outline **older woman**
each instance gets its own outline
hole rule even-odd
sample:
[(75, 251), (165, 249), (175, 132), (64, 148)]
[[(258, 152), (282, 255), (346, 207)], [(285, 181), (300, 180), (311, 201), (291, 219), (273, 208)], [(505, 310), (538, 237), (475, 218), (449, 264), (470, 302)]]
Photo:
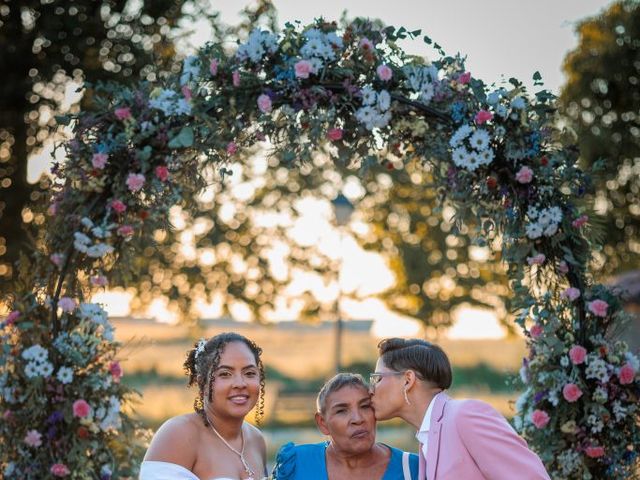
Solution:
[(418, 456), (375, 442), (376, 423), (367, 386), (360, 375), (348, 373), (341, 373), (329, 380), (322, 388), (317, 397), (317, 410), (315, 418), (319, 430), (331, 439), (327, 442), (295, 446), (291, 443), (284, 445), (278, 454), (274, 471), (274, 480), (336, 480), (340, 479), (361, 480), (409, 480), (417, 477), (418, 467)]

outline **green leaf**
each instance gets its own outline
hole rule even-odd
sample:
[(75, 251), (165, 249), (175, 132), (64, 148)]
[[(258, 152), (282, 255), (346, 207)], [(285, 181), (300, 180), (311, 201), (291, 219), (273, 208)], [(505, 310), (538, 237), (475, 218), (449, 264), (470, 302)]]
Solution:
[(539, 71), (536, 71), (533, 75), (533, 80), (538, 81), (542, 80), (542, 77)]
[(60, 125), (66, 126), (70, 124), (72, 118), (68, 115), (56, 115), (55, 118), (56, 122)]
[(194, 133), (192, 127), (183, 127), (177, 135), (170, 140), (168, 144), (169, 148), (184, 148), (193, 146), (194, 140)]
[(426, 44), (431, 45), (433, 43), (431, 38), (425, 35), (423, 38), (423, 40)]

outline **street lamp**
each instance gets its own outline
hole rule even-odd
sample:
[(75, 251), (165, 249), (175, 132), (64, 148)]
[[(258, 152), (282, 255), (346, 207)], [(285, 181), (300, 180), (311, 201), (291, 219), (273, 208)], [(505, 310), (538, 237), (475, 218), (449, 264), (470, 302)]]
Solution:
[[(343, 252), (339, 251), (339, 257), (338, 282), (338, 293), (335, 306), (336, 321), (335, 324), (335, 356), (334, 360), (336, 373), (339, 373), (341, 369), (343, 322), (341, 316), (341, 298), (342, 294), (341, 281), (341, 273), (344, 261)], [(343, 194), (339, 194), (332, 202), (334, 213), (336, 223), (338, 227), (340, 238), (340, 250), (344, 244), (344, 227), (348, 224), (354, 209), (353, 205)]]

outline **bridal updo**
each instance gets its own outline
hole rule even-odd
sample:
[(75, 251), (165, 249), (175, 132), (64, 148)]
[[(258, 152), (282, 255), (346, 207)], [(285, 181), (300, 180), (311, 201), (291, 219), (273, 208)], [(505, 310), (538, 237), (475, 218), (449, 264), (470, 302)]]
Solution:
[(193, 348), (188, 351), (184, 365), (184, 369), (189, 378), (188, 387), (197, 386), (198, 394), (194, 401), (194, 411), (200, 415), (207, 426), (207, 421), (204, 408), (205, 389), (208, 400), (212, 401), (215, 380), (214, 373), (219, 365), (221, 356), (227, 344), (235, 342), (244, 343), (253, 354), (259, 371), (260, 383), (260, 391), (258, 400), (255, 410), (255, 420), (258, 425), (264, 414), (264, 404), (265, 376), (263, 364), (261, 359), (262, 349), (254, 342), (242, 335), (232, 332), (226, 332), (216, 335), (208, 340), (202, 339), (195, 343)]

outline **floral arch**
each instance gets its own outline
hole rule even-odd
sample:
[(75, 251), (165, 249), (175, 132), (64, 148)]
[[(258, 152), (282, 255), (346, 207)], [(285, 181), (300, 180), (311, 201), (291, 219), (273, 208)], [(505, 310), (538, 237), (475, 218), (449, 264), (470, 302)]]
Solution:
[(609, 289), (592, 283), (587, 269), (592, 247), (583, 195), (589, 187), (589, 176), (577, 167), (578, 154), (557, 126), (553, 95), (543, 89), (530, 96), (516, 79), (501, 87), (488, 86), (465, 70), (463, 59), (444, 55), (432, 63), (405, 54), (395, 41), (421, 34), (357, 19), (343, 29), (322, 21), (306, 26), (288, 24), (279, 35), (257, 29), (232, 53), (215, 44), (186, 59), (180, 73), (160, 84), (141, 83), (133, 89), (112, 85), (97, 86), (96, 110), (58, 121), (74, 123), (74, 137), (66, 145), (68, 160), (55, 166), (44, 241), (30, 258), (23, 257), (22, 275), (11, 313), (1, 324), (2, 352), (0, 359), (0, 462), (6, 478), (122, 478), (135, 476), (141, 447), (134, 424), (120, 409), (131, 393), (118, 382), (122, 373), (115, 359), (118, 349), (105, 313), (99, 306), (85, 301), (92, 289), (103, 287), (131, 251), (148, 246), (155, 230), (166, 227), (169, 207), (198, 192), (208, 182), (207, 171), (215, 168), (224, 178), (228, 164), (257, 142), (269, 141), (271, 153), (292, 168), (311, 160), (313, 151), (321, 149), (334, 160), (365, 173), (391, 158), (400, 163), (416, 162), (430, 171), (438, 186), (455, 207), (458, 221), (473, 220), (480, 238), (500, 240), (513, 291), (512, 309), (527, 338), (530, 352), (521, 371), (525, 391), (518, 401), (514, 424), (540, 455), (554, 478), (626, 478), (637, 467), (639, 372), (638, 358), (609, 334), (623, 319), (620, 301)]

